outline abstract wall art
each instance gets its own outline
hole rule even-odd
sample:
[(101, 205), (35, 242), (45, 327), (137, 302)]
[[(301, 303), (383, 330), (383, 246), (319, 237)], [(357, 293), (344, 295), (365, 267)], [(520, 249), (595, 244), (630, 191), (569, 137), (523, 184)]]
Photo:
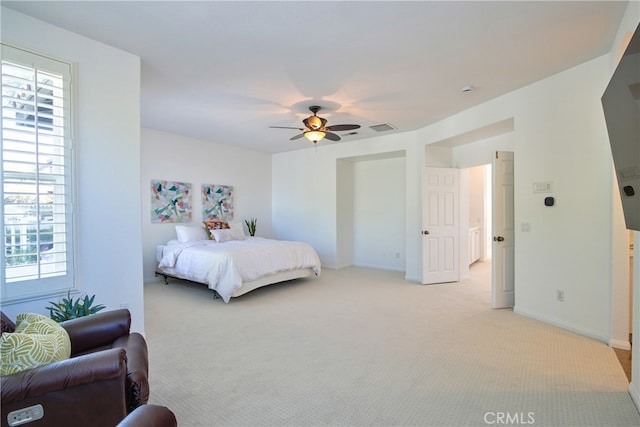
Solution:
[(163, 223), (167, 222), (172, 223), (191, 222), (191, 184), (171, 181), (157, 180), (151, 180), (151, 223)]
[(201, 188), (202, 204), (202, 211), (203, 221), (211, 220), (230, 221), (233, 219), (234, 210), (233, 203), (233, 186), (217, 185), (209, 185), (203, 184)]

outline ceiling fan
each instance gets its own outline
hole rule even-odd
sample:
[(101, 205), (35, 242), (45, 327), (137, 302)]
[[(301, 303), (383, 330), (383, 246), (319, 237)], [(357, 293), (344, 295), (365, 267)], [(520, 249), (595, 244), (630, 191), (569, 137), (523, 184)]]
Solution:
[(334, 133), (336, 131), (346, 131), (360, 128), (360, 125), (352, 124), (343, 124), (328, 126), (326, 126), (327, 119), (317, 116), (318, 111), (322, 108), (318, 106), (310, 106), (309, 109), (313, 114), (302, 121), (306, 128), (292, 127), (270, 126), (270, 128), (295, 129), (304, 132), (289, 139), (291, 140), (296, 140), (304, 136), (310, 141), (315, 144), (324, 138), (333, 141), (339, 141), (341, 140), (340, 136)]

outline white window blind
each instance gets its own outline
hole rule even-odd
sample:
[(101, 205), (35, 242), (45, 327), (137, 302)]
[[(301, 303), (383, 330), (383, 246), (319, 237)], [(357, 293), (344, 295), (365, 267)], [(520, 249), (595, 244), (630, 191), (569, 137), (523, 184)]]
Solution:
[(56, 293), (74, 287), (73, 260), (73, 198), (71, 128), (71, 65), (2, 44), (2, 239), (3, 243), (2, 262), (2, 302)]

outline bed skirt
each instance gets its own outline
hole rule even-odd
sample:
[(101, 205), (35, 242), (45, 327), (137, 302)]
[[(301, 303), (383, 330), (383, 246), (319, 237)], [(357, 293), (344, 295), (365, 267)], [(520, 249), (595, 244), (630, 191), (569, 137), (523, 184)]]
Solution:
[[(303, 269), (298, 269), (283, 271), (270, 275), (264, 276), (252, 281), (243, 282), (241, 287), (235, 290), (231, 295), (231, 297), (237, 297), (263, 286), (301, 278), (305, 278), (314, 274), (313, 268), (301, 268)], [(206, 283), (197, 282), (192, 280), (183, 278), (171, 273), (165, 271), (161, 267), (157, 267), (155, 273), (156, 276), (163, 276), (165, 284), (168, 284), (168, 278), (172, 278), (189, 281), (189, 282), (202, 284), (208, 287), (209, 285)], [(218, 293), (214, 290), (214, 298), (218, 298)]]

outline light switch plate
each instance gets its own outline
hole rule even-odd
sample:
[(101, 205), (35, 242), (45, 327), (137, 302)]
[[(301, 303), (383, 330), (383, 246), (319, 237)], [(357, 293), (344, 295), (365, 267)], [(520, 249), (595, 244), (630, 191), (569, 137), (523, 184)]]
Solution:
[(551, 182), (538, 182), (533, 184), (533, 193), (548, 193), (552, 192), (553, 188), (553, 183)]

